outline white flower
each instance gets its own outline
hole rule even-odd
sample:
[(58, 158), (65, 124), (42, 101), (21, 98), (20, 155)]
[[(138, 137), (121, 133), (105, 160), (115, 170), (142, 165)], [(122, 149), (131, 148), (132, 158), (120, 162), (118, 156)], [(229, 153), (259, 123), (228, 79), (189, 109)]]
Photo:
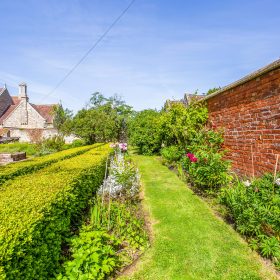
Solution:
[(243, 184), (247, 187), (249, 187), (251, 184), (252, 183), (248, 180), (244, 181)]
[(280, 178), (278, 178), (275, 180), (275, 184), (279, 186), (280, 186)]

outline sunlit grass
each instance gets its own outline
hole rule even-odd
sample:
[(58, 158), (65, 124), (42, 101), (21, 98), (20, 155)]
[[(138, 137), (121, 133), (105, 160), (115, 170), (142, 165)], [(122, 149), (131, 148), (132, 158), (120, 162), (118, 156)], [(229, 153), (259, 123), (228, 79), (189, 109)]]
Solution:
[(206, 203), (198, 197), (173, 173), (164, 166), (154, 157), (135, 156), (134, 158), (140, 170), (144, 187), (145, 197), (144, 203), (153, 223), (152, 227), (154, 239), (151, 247), (143, 256), (137, 265), (133, 274), (121, 279), (168, 279), (172, 280), (183, 279), (277, 279), (262, 262), (257, 254), (250, 250), (248, 246), (232, 228), (214, 215)]

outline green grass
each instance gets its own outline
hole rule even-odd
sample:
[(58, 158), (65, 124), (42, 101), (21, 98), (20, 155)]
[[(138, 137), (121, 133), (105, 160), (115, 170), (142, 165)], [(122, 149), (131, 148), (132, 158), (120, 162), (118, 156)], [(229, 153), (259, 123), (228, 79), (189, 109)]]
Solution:
[(233, 280), (277, 279), (273, 272), (263, 264), (260, 257), (252, 251), (239, 235), (227, 224), (215, 216), (207, 204), (198, 197), (173, 173), (164, 166), (154, 157), (134, 156), (135, 161), (140, 171), (145, 194), (144, 205), (151, 217), (153, 241), (151, 246), (141, 258), (134, 269), (133, 273), (120, 279), (168, 279), (172, 280), (193, 279), (229, 279)]
[(22, 152), (26, 152), (27, 156), (32, 156), (39, 152), (38, 151), (38, 149), (36, 149), (36, 145), (35, 144), (25, 143), (20, 143), (18, 142), (16, 143), (0, 144), (0, 153), (9, 153)]

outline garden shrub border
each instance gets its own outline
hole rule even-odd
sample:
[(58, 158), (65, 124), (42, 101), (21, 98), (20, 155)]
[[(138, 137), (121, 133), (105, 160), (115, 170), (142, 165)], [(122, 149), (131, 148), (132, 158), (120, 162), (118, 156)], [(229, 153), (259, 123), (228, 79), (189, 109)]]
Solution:
[[(111, 150), (108, 145), (94, 148), (84, 154), (55, 164), (37, 173), (34, 181), (34, 175), (27, 175), (17, 180), (14, 180), (9, 186), (3, 187), (0, 202), (1, 207), (0, 216), (0, 279), (49, 279), (58, 273), (62, 246), (70, 232), (71, 223), (87, 205), (89, 199), (101, 184), (104, 177), (105, 167), (106, 160)], [(28, 191), (26, 201), (19, 202), (18, 193), (14, 192), (16, 188), (24, 194)], [(45, 194), (41, 194), (43, 182), (46, 185)], [(26, 204), (29, 205), (28, 209), (20, 208)], [(8, 192), (9, 198), (5, 197), (5, 192)], [(14, 205), (9, 204), (14, 201)], [(27, 182), (34, 184), (28, 185)]]
[(8, 180), (10, 180), (16, 177), (35, 172), (50, 165), (59, 161), (71, 158), (84, 153), (95, 147), (102, 145), (103, 144), (94, 144), (94, 145), (83, 147), (79, 147), (71, 149), (66, 150), (52, 154), (32, 159), (24, 162), (12, 163), (8, 165), (1, 168), (0, 171), (0, 186)]

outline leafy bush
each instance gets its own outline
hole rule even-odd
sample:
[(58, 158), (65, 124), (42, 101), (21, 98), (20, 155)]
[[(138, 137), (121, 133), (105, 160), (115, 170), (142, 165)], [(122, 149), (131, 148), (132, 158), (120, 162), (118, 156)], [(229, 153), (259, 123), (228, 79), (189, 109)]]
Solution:
[(203, 102), (193, 103), (186, 107), (183, 103), (171, 103), (166, 109), (162, 111), (160, 119), (160, 131), (162, 140), (165, 146), (169, 146), (176, 145), (183, 149), (189, 145), (194, 135), (204, 127), (207, 121), (208, 117), (208, 112), (207, 108)]
[(141, 154), (150, 155), (154, 153), (158, 153), (160, 151), (162, 142), (160, 132), (160, 112), (153, 110), (144, 110), (136, 114), (136, 115), (129, 123), (129, 140), (131, 144), (137, 146)]
[(85, 140), (81, 139), (77, 139), (73, 141), (69, 146), (73, 148), (75, 147), (79, 147), (87, 145), (86, 144)]
[(228, 207), (231, 218), (234, 220), (237, 231), (247, 237), (252, 247), (260, 252), (263, 256), (271, 258), (279, 265), (280, 259), (280, 207), (280, 190), (279, 186), (275, 184), (273, 175), (267, 174), (262, 177), (254, 180), (246, 186), (244, 183), (239, 181), (230, 187), (223, 188), (220, 195), (221, 202)]
[(178, 146), (172, 145), (174, 146), (165, 147), (161, 149), (161, 155), (165, 161), (169, 164), (171, 164), (175, 162), (179, 161), (184, 153)]
[(102, 144), (95, 144), (95, 145), (83, 147), (75, 148), (48, 155), (41, 157), (34, 158), (30, 160), (19, 162), (9, 164), (0, 168), (0, 184), (2, 184), (9, 180), (19, 176), (32, 173), (48, 166), (52, 164), (61, 160), (67, 159), (84, 153), (92, 148), (97, 147)]
[(39, 155), (43, 155), (55, 152), (60, 151), (64, 149), (65, 142), (63, 136), (56, 135), (52, 137), (44, 139), (40, 142), (37, 145), (38, 153)]
[(214, 190), (223, 186), (227, 186), (230, 182), (232, 178), (228, 171), (229, 171), (230, 163), (222, 159), (223, 154), (210, 151), (198, 150), (195, 154), (193, 158), (186, 156), (182, 158), (181, 162), (184, 169), (187, 172), (188, 180), (197, 188)]
[(44, 169), (37, 172), (35, 177), (33, 174), (24, 176), (8, 184), (3, 185), (0, 194), (0, 266), (4, 271), (0, 277), (10, 279), (49, 279), (55, 275), (59, 266), (61, 250), (62, 245), (70, 231), (70, 227), (72, 222), (76, 221), (80, 213), (87, 205), (89, 199), (100, 185), (104, 176), (105, 164), (110, 148), (106, 145), (92, 149), (84, 154), (70, 159), (58, 162)]
[(72, 239), (71, 242), (71, 247), (73, 260), (65, 263), (65, 275), (61, 274), (57, 277), (58, 280), (75, 279), (93, 279), (91, 280), (103, 279), (112, 274), (116, 268), (120, 267), (120, 258), (116, 252), (121, 249), (121, 242), (112, 235), (109, 235), (105, 230), (95, 230), (90, 226), (86, 226), (82, 228), (79, 236)]

